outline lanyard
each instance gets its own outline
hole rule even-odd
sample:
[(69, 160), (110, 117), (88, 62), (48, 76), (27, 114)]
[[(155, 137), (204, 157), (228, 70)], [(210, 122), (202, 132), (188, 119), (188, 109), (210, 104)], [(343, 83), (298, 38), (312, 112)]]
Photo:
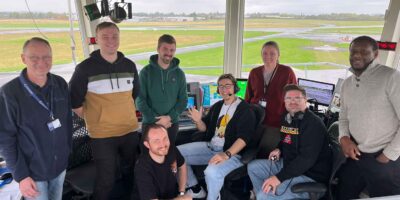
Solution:
[[(49, 111), (50, 116), (53, 121), (54, 119), (54, 115), (51, 109), (50, 107), (49, 109), (48, 103), (44, 103), (32, 90), (29, 86), (29, 85), (26, 80), (23, 76), (22, 73), (19, 77), (19, 79), (22, 84), (29, 94), (44, 108), (48, 111)], [(53, 91), (51, 87), (50, 92), (50, 102), (53, 98)], [(51, 102), (50, 103), (51, 105)]]
[(268, 95), (267, 94), (268, 89), (271, 82), (274, 77), (278, 67), (278, 64), (274, 69), (272, 75), (269, 80), (268, 82), (268, 86), (266, 83), (266, 79), (265, 81), (264, 77), (263, 75), (264, 83), (264, 96)]

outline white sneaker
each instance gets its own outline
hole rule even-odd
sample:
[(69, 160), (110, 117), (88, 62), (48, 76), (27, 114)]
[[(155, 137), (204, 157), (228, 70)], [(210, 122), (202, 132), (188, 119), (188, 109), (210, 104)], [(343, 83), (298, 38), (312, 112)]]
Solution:
[(205, 198), (207, 194), (203, 188), (201, 186), (201, 190), (199, 192), (195, 193), (192, 191), (192, 189), (187, 190), (185, 194), (187, 194), (191, 196), (193, 198)]

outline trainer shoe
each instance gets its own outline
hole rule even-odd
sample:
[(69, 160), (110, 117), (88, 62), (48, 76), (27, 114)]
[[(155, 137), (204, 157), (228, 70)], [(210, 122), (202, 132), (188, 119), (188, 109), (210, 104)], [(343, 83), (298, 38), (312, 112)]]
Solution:
[(192, 198), (205, 198), (207, 194), (203, 188), (201, 186), (201, 190), (199, 192), (195, 193), (194, 193), (192, 189), (187, 190), (186, 193), (186, 194), (191, 195)]

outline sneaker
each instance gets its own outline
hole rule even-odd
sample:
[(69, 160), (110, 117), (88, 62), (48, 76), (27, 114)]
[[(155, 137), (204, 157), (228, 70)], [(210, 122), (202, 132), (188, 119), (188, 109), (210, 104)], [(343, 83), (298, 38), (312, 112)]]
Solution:
[(203, 188), (201, 186), (201, 190), (199, 192), (195, 193), (192, 191), (192, 189), (187, 190), (186, 193), (187, 194), (191, 196), (193, 198), (197, 198), (195, 199), (201, 198), (205, 198), (207, 194)]
[(256, 200), (256, 196), (254, 190), (251, 190), (250, 193), (250, 200)]

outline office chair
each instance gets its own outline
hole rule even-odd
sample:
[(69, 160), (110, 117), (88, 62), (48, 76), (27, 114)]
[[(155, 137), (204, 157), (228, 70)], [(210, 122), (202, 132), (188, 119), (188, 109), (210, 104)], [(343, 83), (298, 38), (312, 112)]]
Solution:
[(83, 119), (74, 114), (73, 119), (73, 129), (72, 150), (71, 154), (69, 158), (69, 167), (68, 165), (65, 181), (72, 189), (75, 193), (79, 194), (77, 196), (73, 196), (72, 199), (90, 199), (93, 192), (96, 173), (96, 169), (92, 157), (91, 149), (89, 143), (90, 139)]
[[(223, 200), (242, 199), (246, 197), (248, 198), (250, 194), (251, 186), (251, 182), (248, 176), (247, 171), (247, 164), (251, 161), (256, 157), (259, 150), (259, 143), (266, 129), (263, 123), (265, 115), (264, 109), (260, 105), (254, 104), (250, 104), (251, 108), (255, 114), (256, 122), (256, 131), (253, 136), (250, 144), (248, 149), (242, 154), (241, 161), (244, 165), (234, 170), (225, 177), (223, 189), (222, 187), (221, 192), (221, 199)], [(236, 184), (239, 187), (235, 187)], [(236, 189), (239, 188), (239, 190)]]
[(309, 193), (310, 199), (313, 200), (317, 200), (321, 194), (325, 194), (324, 199), (334, 200), (333, 188), (338, 182), (336, 177), (336, 173), (337, 173), (340, 167), (345, 161), (346, 159), (341, 150), (338, 140), (339, 129), (338, 128), (339, 123), (335, 122), (330, 126), (328, 130), (329, 144), (331, 146), (333, 162), (332, 163), (332, 169), (328, 187), (322, 183), (313, 182), (303, 183), (296, 184), (291, 187), (291, 191), (294, 193), (301, 193), (305, 192)]

